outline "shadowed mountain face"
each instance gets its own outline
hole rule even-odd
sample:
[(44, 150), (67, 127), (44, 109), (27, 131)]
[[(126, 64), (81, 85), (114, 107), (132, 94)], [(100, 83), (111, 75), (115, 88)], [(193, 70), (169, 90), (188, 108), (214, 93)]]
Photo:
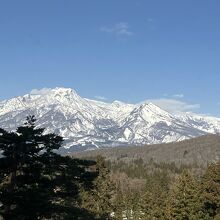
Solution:
[(0, 127), (9, 130), (14, 130), (19, 125), (23, 123), (27, 115), (35, 115), (38, 120), (37, 127), (46, 127), (45, 132), (54, 132), (64, 137), (65, 141), (64, 146), (62, 150), (66, 152), (109, 147), (134, 145), (155, 144), (173, 142), (179, 141), (203, 135), (209, 133), (220, 133), (220, 118), (206, 117), (188, 113), (180, 116), (173, 115), (161, 109), (157, 106), (151, 103), (137, 104), (136, 105), (123, 103), (118, 101), (111, 103), (106, 103), (87, 99), (80, 97), (73, 89), (60, 88), (56, 88), (33, 94), (29, 94), (0, 102)]

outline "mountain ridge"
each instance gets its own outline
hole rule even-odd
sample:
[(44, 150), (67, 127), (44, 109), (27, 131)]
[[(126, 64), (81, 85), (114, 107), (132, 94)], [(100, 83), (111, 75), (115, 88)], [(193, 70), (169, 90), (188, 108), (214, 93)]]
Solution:
[(134, 145), (155, 144), (173, 142), (179, 141), (211, 133), (215, 134), (220, 132), (220, 118), (202, 116), (191, 113), (187, 113), (180, 115), (175, 115), (170, 113), (151, 103), (131, 104), (116, 101), (109, 103), (83, 98), (73, 89), (57, 87), (53, 89), (36, 90), (32, 93), (6, 100), (0, 102), (0, 127), (9, 130), (13, 130), (24, 122), (26, 116), (30, 114), (35, 115), (37, 119), (37, 127), (45, 127), (45, 133), (54, 132), (64, 137), (64, 148), (68, 151), (82, 150), (129, 145)]

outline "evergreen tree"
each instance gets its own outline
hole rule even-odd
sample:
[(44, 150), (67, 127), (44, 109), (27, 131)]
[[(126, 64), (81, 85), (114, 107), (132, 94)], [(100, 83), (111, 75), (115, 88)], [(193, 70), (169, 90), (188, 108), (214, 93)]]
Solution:
[(207, 170), (203, 178), (202, 185), (203, 191), (202, 196), (204, 203), (204, 208), (205, 210), (209, 215), (212, 218), (220, 219), (220, 161), (219, 163), (210, 165), (207, 169)]
[(119, 189), (117, 189), (116, 196), (114, 202), (114, 218), (112, 219), (121, 220), (123, 219), (132, 220), (130, 219), (135, 220), (139, 219), (140, 214), (139, 203), (139, 198), (136, 193), (129, 189), (123, 192)]
[(83, 191), (82, 195), (83, 197), (84, 202), (83, 203), (85, 208), (96, 214), (97, 219), (109, 219), (111, 218), (111, 214), (113, 211), (113, 199), (115, 187), (113, 182), (111, 181), (109, 169), (106, 167), (105, 162), (103, 157), (99, 156), (98, 156), (96, 160), (95, 171), (97, 175), (97, 176), (93, 183), (93, 188), (89, 191)]
[(137, 192), (130, 190), (130, 192), (129, 190), (125, 196), (125, 212), (124, 212), (128, 220), (136, 220), (143, 219), (141, 218), (143, 214), (142, 213), (140, 202), (140, 194)]
[(119, 186), (117, 186), (116, 193), (114, 201), (114, 218), (115, 220), (119, 220), (123, 219), (123, 215), (126, 209), (125, 198), (124, 194), (123, 193)]
[[(86, 171), (86, 166), (90, 166), (89, 162), (71, 159), (70, 157), (63, 157), (53, 152), (61, 146), (63, 138), (55, 134), (44, 134), (44, 128), (35, 128), (35, 120), (34, 116), (29, 116), (24, 126), (17, 127), (16, 132), (10, 132), (0, 129), (0, 150), (2, 155), (0, 159), (0, 171), (1, 175), (0, 184), (0, 213), (5, 220), (51, 219), (87, 219), (82, 217), (84, 212), (90, 220), (93, 217), (86, 210), (82, 210), (78, 201), (78, 193), (79, 185), (83, 183), (88, 185), (92, 180), (92, 175), (88, 175)], [(91, 177), (86, 182), (85, 179), (89, 176)]]
[(164, 219), (165, 202), (169, 188), (168, 188), (170, 179), (169, 181), (168, 173), (165, 171), (156, 171), (146, 177), (146, 185), (143, 194), (141, 198), (141, 203), (142, 211), (144, 215), (142, 219), (150, 219), (148, 220), (155, 219)]
[(172, 219), (179, 220), (192, 220), (205, 219), (203, 214), (202, 211), (202, 204), (200, 196), (201, 190), (198, 182), (188, 171), (184, 170), (183, 172), (174, 184), (171, 190), (167, 203), (166, 211), (166, 215), (167, 219), (172, 220)]

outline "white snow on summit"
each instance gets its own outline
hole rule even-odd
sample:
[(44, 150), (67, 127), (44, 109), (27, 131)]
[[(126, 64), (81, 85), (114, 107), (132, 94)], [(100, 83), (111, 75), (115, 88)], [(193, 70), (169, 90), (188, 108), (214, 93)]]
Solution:
[(65, 88), (55, 88), (51, 89), (34, 90), (29, 94), (0, 102), (0, 127), (10, 130), (14, 130), (19, 125), (23, 123), (27, 115), (32, 114), (36, 116), (37, 120), (37, 126), (46, 128), (45, 132), (54, 132), (63, 136), (65, 140), (64, 147), (70, 150), (80, 150), (93, 149), (101, 147), (112, 147), (126, 145), (133, 145), (161, 143), (178, 141), (210, 133), (220, 133), (220, 118), (208, 117), (189, 113), (178, 115), (173, 115), (151, 103), (133, 104), (129, 104), (118, 101), (110, 103), (92, 100), (80, 97), (73, 89)]

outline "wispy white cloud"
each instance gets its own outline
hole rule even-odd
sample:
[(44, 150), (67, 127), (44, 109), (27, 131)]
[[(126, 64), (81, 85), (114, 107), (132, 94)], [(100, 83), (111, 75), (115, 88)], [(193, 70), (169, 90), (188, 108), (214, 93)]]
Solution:
[(102, 96), (95, 96), (96, 99), (101, 100), (107, 100), (107, 98)]
[(130, 36), (134, 34), (130, 29), (129, 25), (127, 24), (129, 23), (124, 22), (120, 22), (110, 27), (104, 26), (99, 29), (103, 32), (114, 34), (118, 36)]
[(170, 99), (175, 98), (183, 98), (184, 96), (185, 95), (181, 93), (170, 95), (166, 93), (164, 93), (163, 96), (168, 98), (172, 98)]
[(176, 98), (183, 98), (185, 96), (182, 94), (174, 94), (173, 97)]
[(46, 94), (51, 91), (51, 88), (43, 88), (41, 89), (35, 89), (31, 90), (30, 94), (35, 95), (42, 95)]
[(178, 100), (169, 98), (160, 98), (158, 99), (149, 99), (145, 101), (150, 102), (151, 102), (156, 105), (167, 111), (171, 113), (178, 114), (180, 114), (186, 112), (193, 112), (200, 109), (200, 104), (193, 104)]

